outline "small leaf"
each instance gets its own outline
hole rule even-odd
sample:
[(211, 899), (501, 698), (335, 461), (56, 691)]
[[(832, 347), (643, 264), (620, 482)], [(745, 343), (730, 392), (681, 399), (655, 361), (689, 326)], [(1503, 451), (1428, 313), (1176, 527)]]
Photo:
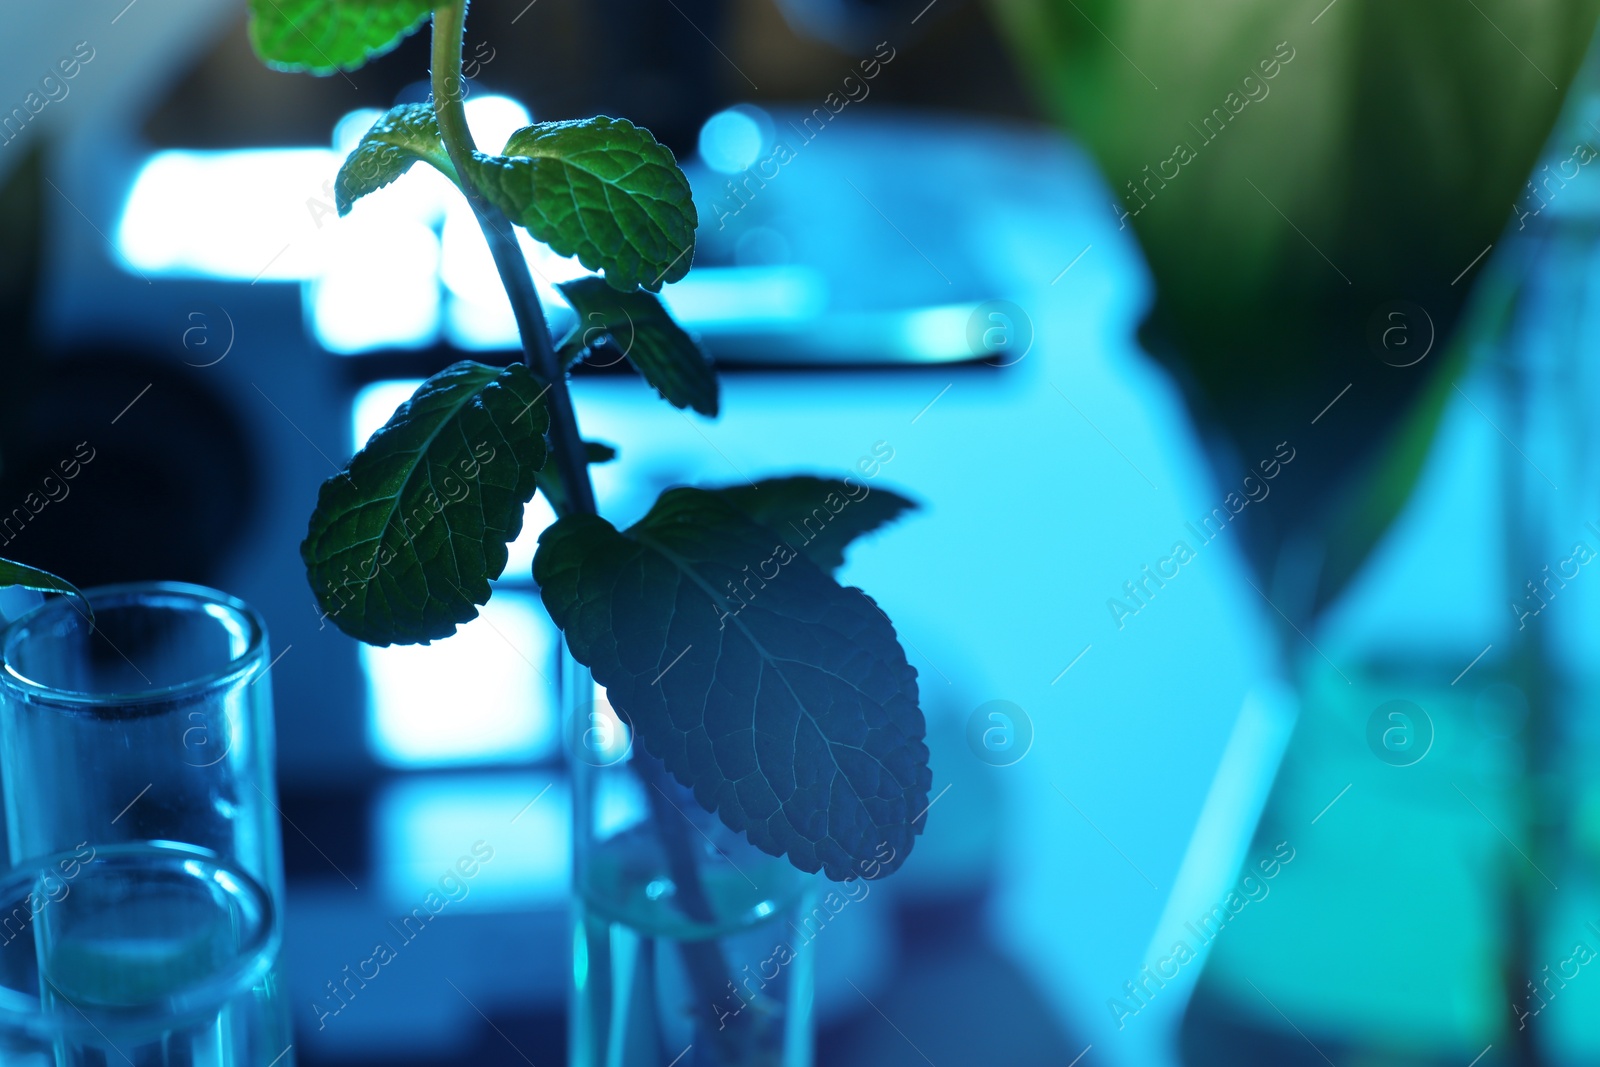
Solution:
[(341, 216), (348, 214), (356, 200), (389, 184), (400, 177), (419, 159), (427, 162), (455, 181), (457, 176), (442, 142), (433, 108), (425, 102), (395, 107), (377, 120), (342, 164), (335, 183), (336, 206)]
[(258, 55), (272, 68), (323, 75), (358, 69), (368, 61), (389, 51), (430, 17), (433, 4), (428, 0), (250, 0), (249, 36)]
[[(555, 464), (551, 463), (546, 465), (537, 476), (538, 490), (543, 493), (558, 516), (568, 514), (573, 509)], [(618, 451), (612, 446), (599, 442), (584, 442), (587, 464), (601, 464), (615, 460)]]
[(605, 272), (605, 280), (616, 289), (628, 292), (640, 286), (653, 291), (686, 275), (692, 262), (697, 217), (688, 182), (669, 151), (644, 130), (627, 121), (602, 116), (590, 119), (536, 124), (512, 134), (501, 156), (476, 155), (478, 186), (507, 216), (562, 256), (575, 255), (587, 269)]
[(451, 635), (458, 624), (471, 620), (490, 595), (489, 581), (499, 576), (507, 561), (506, 544), (519, 534), (524, 506), (534, 494), (536, 472), (544, 465), (548, 416), (538, 383), (522, 364), (499, 368), (462, 360), (428, 379), (352, 459), (347, 471), (324, 482), (301, 552), (315, 597), (343, 632), (374, 645), (421, 643)]
[(595, 515), (562, 517), (542, 534), (534, 570), (546, 606), (576, 659), (590, 667), (616, 710), (632, 724), (638, 739), (705, 807), (768, 854), (786, 854), (797, 867), (839, 880), (860, 876), (865, 863), (878, 861), (886, 873), (899, 866), (912, 846), (932, 781), (915, 677), (888, 619), (861, 590), (842, 586), (712, 491), (679, 488), (664, 493), (644, 520), (622, 533)]
[(697, 412), (712, 418), (718, 414), (718, 382), (713, 366), (693, 338), (674, 321), (658, 296), (646, 291), (619, 292), (597, 277), (589, 276), (557, 285), (580, 319), (560, 346), (564, 351), (576, 346), (586, 348), (604, 336), (633, 363), (660, 395), (678, 408), (691, 407)]
[(807, 476), (794, 476), (762, 480), (754, 485), (726, 487), (716, 491), (733, 506), (804, 553), (819, 567), (831, 573), (843, 565), (845, 548), (856, 539), (917, 508), (916, 502), (886, 489), (869, 489), (866, 484)]
[(93, 613), (88, 601), (74, 585), (49, 572), (8, 560), (0, 559), (0, 587), (17, 586), (36, 591), (59, 593), (76, 598), (83, 606), (89, 620), (93, 624)]

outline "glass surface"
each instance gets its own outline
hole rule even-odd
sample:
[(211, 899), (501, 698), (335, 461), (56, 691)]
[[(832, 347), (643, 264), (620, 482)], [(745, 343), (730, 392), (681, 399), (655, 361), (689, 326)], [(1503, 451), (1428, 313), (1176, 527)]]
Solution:
[[(1266, 856), (1278, 841), (1305, 848), (1262, 905), (1215, 949), (1184, 1024), (1183, 1046), (1190, 1064), (1233, 1063), (1244, 1046), (1273, 1063), (1320, 1052), (1335, 1062), (1560, 1065), (1600, 1062), (1600, 985), (1577, 977), (1599, 943), (1595, 800), (1600, 737), (1594, 651), (1600, 592), (1585, 574), (1600, 545), (1593, 506), (1600, 477), (1592, 415), (1600, 387), (1593, 360), (1600, 211), (1568, 194), (1509, 230), (1482, 285), (1509, 309), (1469, 339), (1473, 362), (1454, 387), (1457, 421), (1476, 435), (1442, 433), (1394, 534), (1409, 555), (1376, 553), (1352, 603), (1344, 637), (1314, 632), (1300, 672), (1304, 712), (1252, 852)], [(1536, 174), (1551, 171), (1592, 133), (1585, 110), (1567, 115)], [(1592, 87), (1600, 70), (1592, 54), (1582, 78)], [(1432, 496), (1430, 482), (1456, 491)]]
[(586, 670), (567, 660), (562, 675), (574, 785), (574, 926), (570, 1064), (583, 1067), (807, 1067), (812, 1061), (812, 936), (832, 915), (816, 904), (815, 879), (795, 869), (786, 859), (763, 854), (705, 810), (632, 740)]
[(0, 778), (4, 792), (11, 870), (0, 887), (0, 1063), (95, 1065), (128, 1062), (139, 1067), (292, 1064), (288, 1020), (278, 975), (283, 889), (274, 782), (269, 650), (262, 620), (242, 602), (200, 587), (144, 583), (90, 590), (93, 624), (78, 602), (58, 597), (15, 622), (0, 635)]
[[(1394, 658), (1339, 656), (1337, 671), (1313, 654), (1300, 661), (1301, 719), (1245, 863), (1210, 912), (1197, 908), (1184, 938), (1205, 966), (1182, 1028), (1186, 1064), (1236, 1064), (1246, 1048), (1262, 1063), (1319, 1061), (1307, 1038), (1336, 1063), (1468, 1063), (1487, 1046), (1512, 1047), (1517, 1027), (1506, 962), (1512, 949), (1506, 893), (1520, 874), (1541, 879), (1518, 849), (1568, 887), (1558, 870), (1540, 860), (1519, 819), (1527, 699), (1515, 675), (1487, 657), (1462, 674), (1477, 650), (1442, 647), (1437, 655)], [(1114, 1010), (1131, 1027), (1157, 989), (1120, 993)], [(1406, 997), (1394, 996), (1396, 980), (1411, 981)], [(1489, 1055), (1479, 1064), (1518, 1062)]]

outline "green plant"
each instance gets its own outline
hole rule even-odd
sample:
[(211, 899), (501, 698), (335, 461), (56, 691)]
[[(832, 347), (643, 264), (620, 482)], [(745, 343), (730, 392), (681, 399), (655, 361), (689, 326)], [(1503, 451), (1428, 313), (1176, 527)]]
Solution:
[[(1303, 467), (1273, 490), (1279, 504), (1241, 516), (1242, 546), (1262, 590), (1294, 625), (1308, 630), (1353, 578), (1410, 497), (1473, 339), (1491, 335), (1510, 302), (1509, 284), (1491, 268), (1551, 179), (1531, 172), (1600, 18), (1598, 0), (1479, 0), (1475, 2), (1354, 0), (1300, 5), (1258, 0), (1172, 6), (1159, 0), (989, 0), (999, 24), (1044, 104), (1085, 142), (1108, 178), (1107, 216), (1135, 232), (1155, 279), (1155, 303), (1141, 331), (1146, 348), (1172, 372), (1212, 450), (1221, 481), (1286, 435), (1305, 440)], [(1431, 356), (1405, 368), (1386, 362), (1374, 336), (1399, 321), (1419, 345), (1438, 332)], [(1401, 299), (1412, 306), (1411, 317), (1388, 318)]]
[(0, 588), (16, 586), (39, 592), (64, 594), (76, 598), (88, 611), (88, 604), (82, 593), (70, 583), (49, 572), (0, 558)]
[[(915, 675), (886, 616), (867, 595), (833, 580), (845, 544), (913, 506), (883, 489), (855, 499), (844, 482), (802, 477), (725, 490), (671, 488), (636, 525), (620, 531), (597, 513), (587, 465), (615, 458), (612, 448), (582, 440), (567, 386), (566, 370), (594, 344), (628, 330), (628, 358), (668, 402), (712, 417), (718, 410), (718, 385), (711, 364), (653, 294), (691, 269), (697, 218), (687, 180), (667, 149), (625, 119), (543, 122), (515, 132), (497, 156), (478, 152), (467, 129), (460, 76), (465, 0), (252, 0), (251, 39), (270, 66), (323, 74), (359, 67), (432, 19), (432, 102), (395, 107), (371, 128), (341, 167), (335, 187), (341, 214), (421, 161), (450, 177), (472, 206), (515, 312), (526, 361), (505, 368), (461, 361), (429, 378), (321, 493), (301, 552), (315, 596), (339, 629), (370, 644), (423, 643), (450, 635), (488, 599), (532, 495), (543, 491), (559, 518), (541, 536), (533, 570), (545, 605), (576, 660), (589, 667), (639, 741), (704, 806), (762, 850), (839, 881), (853, 877), (888, 844), (898, 868), (919, 832), (931, 781)], [(561, 286), (581, 325), (554, 342), (511, 224), (599, 273)], [(827, 535), (796, 550), (779, 532), (825, 508)]]

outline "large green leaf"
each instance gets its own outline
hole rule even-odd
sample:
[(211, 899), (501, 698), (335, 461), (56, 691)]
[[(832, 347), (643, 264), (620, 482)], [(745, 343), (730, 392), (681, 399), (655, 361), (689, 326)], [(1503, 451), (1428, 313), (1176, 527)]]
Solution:
[(806, 555), (819, 567), (831, 574), (843, 565), (845, 550), (851, 542), (918, 507), (914, 502), (887, 489), (872, 489), (862, 480), (836, 480), (804, 475), (762, 480), (754, 484), (728, 487), (716, 490), (726, 501)]
[(669, 151), (644, 130), (627, 121), (602, 116), (590, 119), (536, 124), (512, 134), (501, 156), (475, 155), (479, 168), (475, 179), (487, 197), (508, 216), (561, 255), (575, 255), (589, 270), (604, 271), (608, 284), (624, 292), (642, 286), (653, 291), (686, 275), (692, 262), (697, 217), (688, 182)]
[[(1413, 413), (1440, 395), (1438, 378), (1456, 365), (1444, 359), (1486, 250), (1514, 220), (1528, 177), (1593, 33), (1600, 0), (1346, 0), (1288, 4), (1273, 0), (1178, 4), (1156, 0), (990, 0), (1045, 100), (1094, 152), (1112, 189), (1105, 211), (1137, 233), (1156, 280), (1156, 301), (1143, 335), (1151, 352), (1172, 370), (1215, 450), (1225, 492), (1286, 439), (1300, 457), (1273, 485), (1273, 503), (1247, 509), (1236, 521), (1259, 579), (1286, 613), (1304, 620), (1326, 604), (1361, 561), (1328, 544), (1352, 506), (1367, 516), (1359, 554), (1376, 542), (1370, 523), (1393, 514), (1419, 468), (1417, 433), (1437, 421)], [(1387, 364), (1368, 342), (1369, 326), (1399, 299), (1423, 309), (1438, 340), (1430, 359), (1405, 369)], [(1351, 492), (1369, 484), (1388, 498), (1380, 504), (1354, 503)]]
[(328, 616), (347, 634), (374, 645), (421, 643), (451, 635), (457, 625), (474, 618), (508, 559), (506, 544), (520, 532), (524, 507), (536, 490), (536, 475), (545, 462), (548, 413), (542, 401), (543, 390), (522, 364), (499, 368), (462, 360), (428, 379), (352, 460), (347, 470), (324, 483), (301, 552), (314, 594)]
[(644, 291), (621, 292), (596, 277), (590, 276), (557, 285), (578, 316), (578, 321), (559, 347), (569, 359), (594, 345), (602, 336), (624, 354), (663, 398), (679, 408), (688, 407), (711, 418), (718, 414), (718, 381), (711, 363), (694, 339), (675, 322), (657, 295)]
[(0, 587), (18, 586), (40, 592), (50, 592), (68, 595), (77, 599), (92, 622), (93, 614), (85, 597), (74, 585), (49, 572), (5, 559), (0, 559)]
[(259, 57), (275, 68), (323, 75), (360, 68), (369, 59), (387, 53), (429, 18), (433, 4), (427, 0), (250, 0), (249, 35)]
[(365, 134), (343, 163), (335, 181), (336, 206), (341, 217), (348, 213), (356, 200), (389, 184), (401, 176), (418, 160), (426, 161), (455, 181), (455, 172), (441, 139), (434, 110), (430, 104), (419, 103), (398, 106), (381, 116)]
[(643, 521), (621, 533), (597, 516), (564, 517), (543, 532), (533, 568), (547, 608), (579, 661), (587, 665), (642, 744), (707, 808), (765, 852), (787, 855), (796, 866), (841, 880), (860, 875), (861, 865), (892, 849), (885, 873), (905, 860), (926, 810), (931, 779), (915, 677), (886, 615), (862, 591), (842, 586), (714, 492), (683, 488), (666, 491)]

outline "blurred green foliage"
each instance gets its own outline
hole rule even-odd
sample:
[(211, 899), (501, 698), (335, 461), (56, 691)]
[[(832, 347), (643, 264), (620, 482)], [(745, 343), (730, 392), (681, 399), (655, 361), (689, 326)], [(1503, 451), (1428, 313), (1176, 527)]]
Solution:
[[(1156, 301), (1141, 338), (1181, 384), (1225, 486), (1286, 439), (1306, 458), (1273, 491), (1278, 503), (1239, 516), (1249, 560), (1276, 604), (1292, 619), (1310, 620), (1347, 582), (1406, 500), (1464, 357), (1453, 341), (1473, 285), (1489, 275), (1485, 248), (1519, 226), (1515, 206), (1591, 39), (1600, 0), (1208, 0), (991, 0), (1004, 31), (1050, 111), (1087, 144), (1118, 198), (1105, 209), (1136, 231), (1156, 279)], [(1432, 340), (1431, 355), (1411, 367), (1381, 346), (1384, 329), (1400, 323), (1417, 354)], [(1314, 426), (1311, 422), (1349, 384), (1348, 392)], [(1403, 319), (1390, 318), (1398, 300), (1411, 304)]]

